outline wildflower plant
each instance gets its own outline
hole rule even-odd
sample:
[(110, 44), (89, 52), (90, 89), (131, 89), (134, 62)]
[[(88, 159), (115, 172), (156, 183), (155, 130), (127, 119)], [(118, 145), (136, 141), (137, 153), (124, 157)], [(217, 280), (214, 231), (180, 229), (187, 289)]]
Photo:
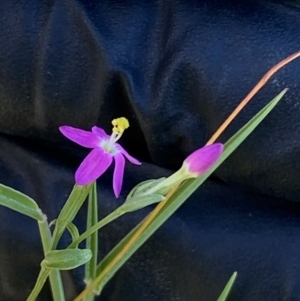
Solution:
[[(85, 265), (85, 279), (86, 287), (73, 301), (93, 301), (96, 295), (101, 294), (103, 287), (135, 252), (188, 198), (228, 157), (248, 136), (272, 110), (287, 91), (286, 89), (280, 93), (224, 144), (214, 142), (221, 133), (251, 98), (264, 84), (268, 78), (282, 66), (300, 55), (300, 51), (276, 65), (249, 94), (242, 103), (228, 118), (206, 145), (196, 150), (185, 159), (180, 169), (167, 178), (153, 179), (147, 179), (132, 188), (122, 205), (102, 219), (98, 220), (98, 202), (96, 181), (109, 167), (114, 162), (113, 191), (116, 198), (120, 196), (123, 180), (125, 163), (126, 159), (136, 166), (136, 173), (141, 162), (131, 156), (118, 142), (129, 125), (128, 120), (123, 117), (112, 120), (112, 134), (108, 135), (102, 128), (95, 126), (89, 131), (84, 130), (64, 125), (59, 128), (60, 132), (67, 138), (76, 143), (91, 150), (75, 172), (75, 184), (70, 194), (57, 218), (49, 224), (47, 217), (41, 210), (36, 202), (27, 196), (7, 186), (0, 185), (0, 204), (36, 220), (39, 228), (44, 252), (44, 258), (41, 263), (41, 269), (34, 287), (26, 301), (35, 301), (45, 283), (49, 278), (54, 301), (65, 301), (60, 271), (73, 269)], [(98, 250), (98, 231), (107, 224), (112, 222), (122, 215), (155, 203), (157, 204), (150, 214), (125, 237), (99, 263), (97, 258)], [(86, 199), (88, 204), (86, 232), (80, 233), (73, 221)], [(66, 230), (72, 235), (72, 241), (66, 249), (57, 249), (58, 242)], [(234, 273), (217, 301), (225, 301), (236, 277)], [(87, 242), (85, 248), (79, 248), (79, 243), (83, 241)]]

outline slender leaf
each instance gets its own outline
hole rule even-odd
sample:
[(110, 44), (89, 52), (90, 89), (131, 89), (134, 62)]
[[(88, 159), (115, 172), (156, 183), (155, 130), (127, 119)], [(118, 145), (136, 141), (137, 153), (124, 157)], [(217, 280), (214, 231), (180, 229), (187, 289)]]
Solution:
[(221, 294), (217, 300), (218, 301), (226, 301), (228, 297), (233, 286), (237, 276), (237, 272), (234, 272), (233, 274), (227, 283), (224, 289)]
[(152, 194), (150, 195), (133, 197), (129, 199), (121, 206), (117, 209), (117, 212), (120, 213), (124, 214), (125, 213), (135, 211), (143, 208), (150, 205), (161, 201), (165, 199), (166, 198), (162, 195), (158, 194)]
[(52, 249), (55, 249), (60, 238), (67, 226), (71, 223), (81, 207), (87, 197), (88, 194), (92, 186), (91, 183), (90, 185), (82, 186), (74, 185), (73, 189), (69, 197), (61, 211), (55, 223), (55, 227), (53, 237), (53, 242)]
[[(96, 273), (96, 269), (98, 261), (98, 233), (94, 231), (86, 240), (86, 247), (87, 249), (91, 249), (93, 255), (90, 261), (86, 263), (85, 268), (85, 277), (84, 281), (89, 284), (94, 278), (95, 280)], [(87, 227), (87, 231), (98, 222), (98, 206), (97, 189), (97, 185), (95, 181), (91, 190), (89, 194), (88, 206)], [(93, 300), (93, 295), (88, 299)]]
[(39, 221), (43, 221), (43, 216), (41, 211), (36, 203), (33, 199), (22, 193), (7, 186), (0, 184), (0, 205), (2, 205), (13, 210), (28, 216)]
[(161, 177), (163, 178), (156, 179), (152, 179), (144, 181), (138, 184), (131, 190), (126, 199), (125, 203), (131, 199), (134, 196), (138, 194), (140, 194), (154, 187), (166, 179), (165, 177)]

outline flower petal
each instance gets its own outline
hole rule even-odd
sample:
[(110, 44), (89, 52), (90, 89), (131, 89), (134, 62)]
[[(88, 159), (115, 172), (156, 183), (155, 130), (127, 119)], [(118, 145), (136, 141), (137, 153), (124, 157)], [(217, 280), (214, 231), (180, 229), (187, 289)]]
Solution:
[(112, 156), (101, 148), (94, 148), (83, 161), (77, 170), (75, 174), (75, 180), (78, 185), (86, 185), (91, 183), (101, 176), (108, 168), (111, 165), (112, 161)]
[(69, 139), (74, 142), (84, 147), (91, 148), (93, 148), (99, 145), (100, 139), (97, 135), (89, 131), (87, 131), (69, 126), (60, 126), (59, 129), (62, 134)]
[(96, 126), (95, 126), (93, 127), (92, 128), (92, 132), (98, 136), (102, 138), (109, 138), (110, 136), (106, 134), (106, 133), (103, 129)]
[(137, 165), (141, 165), (142, 163), (130, 155), (128, 153), (120, 144), (116, 143), (115, 144), (115, 145), (120, 152), (132, 163)]
[(120, 194), (122, 186), (123, 181), (124, 169), (125, 164), (125, 160), (122, 154), (118, 153), (120, 154), (115, 155), (114, 158), (115, 162), (115, 166), (113, 178), (113, 188), (116, 198), (118, 198)]
[(191, 173), (196, 174), (194, 175), (199, 176), (203, 174), (211, 168), (215, 163), (222, 153), (224, 148), (223, 144), (219, 143), (214, 143), (216, 144), (209, 145), (199, 149), (195, 151), (190, 155), (186, 158), (183, 165), (187, 168), (188, 172)]

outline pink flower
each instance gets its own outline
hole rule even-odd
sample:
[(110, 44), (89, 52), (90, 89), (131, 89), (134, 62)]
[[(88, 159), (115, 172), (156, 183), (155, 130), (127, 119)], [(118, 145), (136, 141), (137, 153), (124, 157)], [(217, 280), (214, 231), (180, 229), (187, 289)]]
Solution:
[(112, 136), (107, 135), (104, 130), (96, 126), (94, 126), (90, 132), (69, 126), (63, 126), (59, 127), (60, 132), (67, 138), (80, 145), (87, 148), (92, 148), (92, 150), (83, 161), (80, 165), (75, 174), (75, 180), (78, 185), (86, 185), (91, 183), (101, 176), (108, 168), (112, 164), (113, 158), (115, 162), (115, 166), (113, 178), (113, 188), (115, 196), (118, 197), (120, 194), (122, 186), (125, 163), (125, 157), (132, 163), (138, 165), (142, 164), (138, 160), (129, 155), (121, 145), (116, 142), (121, 136), (126, 127), (121, 123), (115, 120), (121, 120), (121, 118), (113, 120), (114, 127)]
[(208, 145), (201, 148), (195, 151), (184, 160), (183, 164), (181, 169), (183, 169), (185, 173), (190, 175), (190, 177), (197, 177), (203, 174), (211, 168), (216, 162), (222, 153), (224, 148), (224, 145), (220, 143), (216, 143), (214, 144)]

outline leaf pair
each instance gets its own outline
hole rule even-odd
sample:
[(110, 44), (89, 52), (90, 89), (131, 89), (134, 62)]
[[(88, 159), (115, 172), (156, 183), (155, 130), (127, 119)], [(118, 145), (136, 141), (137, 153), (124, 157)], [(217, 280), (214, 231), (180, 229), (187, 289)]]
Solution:
[(90, 260), (92, 256), (92, 254), (91, 250), (87, 249), (65, 249), (63, 250), (53, 250), (46, 253), (44, 259), (41, 263), (42, 268), (47, 269), (69, 270), (80, 266), (84, 264)]

